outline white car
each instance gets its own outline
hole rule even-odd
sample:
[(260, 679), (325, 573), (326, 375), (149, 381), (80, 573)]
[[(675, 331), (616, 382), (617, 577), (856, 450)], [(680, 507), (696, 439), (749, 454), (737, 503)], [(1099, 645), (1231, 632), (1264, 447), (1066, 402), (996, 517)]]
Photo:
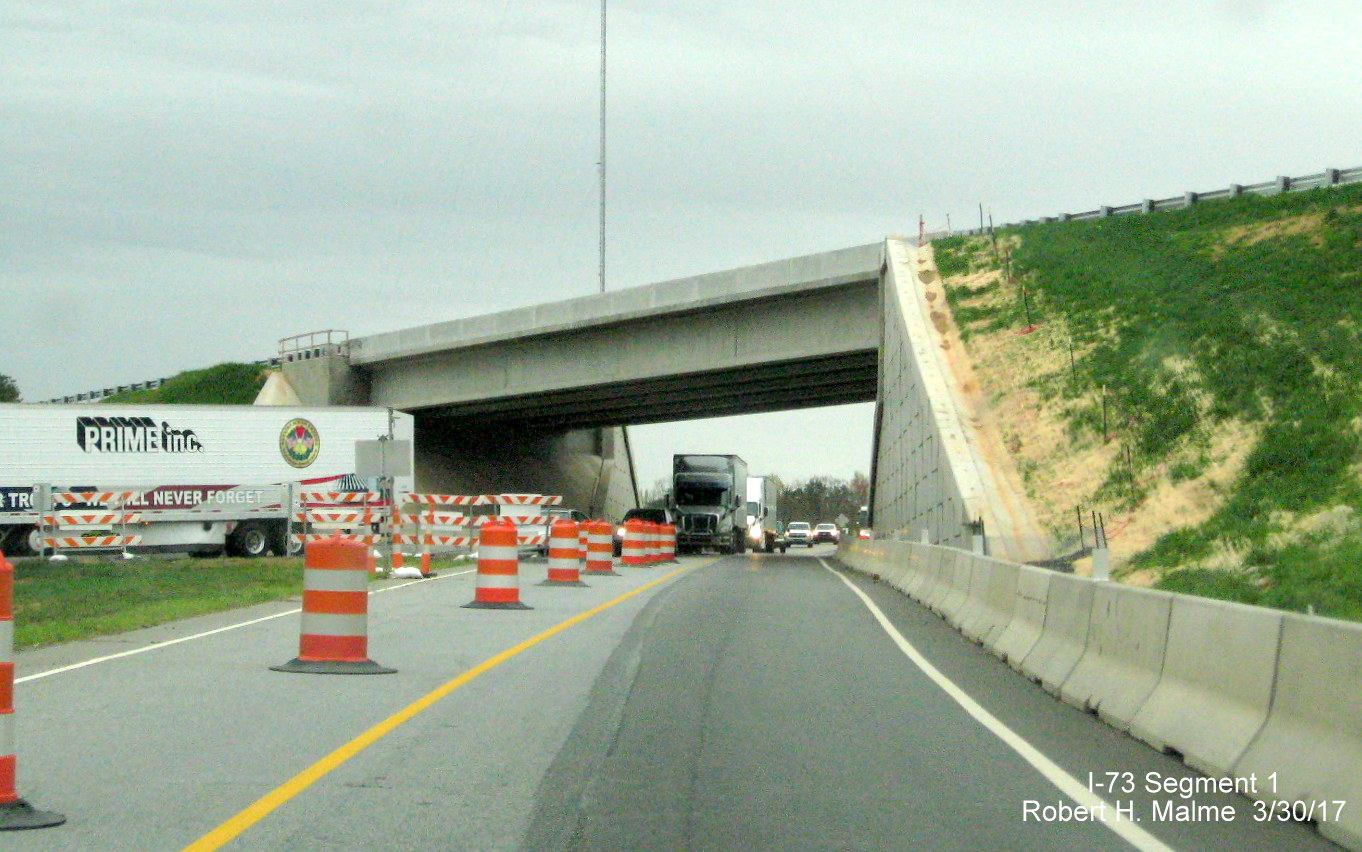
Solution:
[(828, 523), (818, 525), (814, 528), (813, 535), (814, 542), (825, 542), (838, 543), (840, 536), (837, 528), (834, 524)]
[(801, 543), (807, 547), (812, 547), (814, 543), (812, 529), (809, 523), (805, 522), (791, 522), (786, 531), (786, 536), (789, 546), (793, 546)]

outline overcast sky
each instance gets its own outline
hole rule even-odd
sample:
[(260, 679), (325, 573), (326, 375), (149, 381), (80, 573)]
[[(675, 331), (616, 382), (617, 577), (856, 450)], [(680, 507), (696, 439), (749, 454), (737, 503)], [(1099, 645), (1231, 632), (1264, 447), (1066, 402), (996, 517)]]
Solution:
[[(288, 0), (34, 0), (0, 4), (0, 286), (6, 309), (0, 365), (29, 401), (275, 353), (278, 338), (314, 329), (343, 328), (355, 336), (596, 292), (600, 4), (594, 0)], [(977, 224), (979, 202), (1001, 222), (1362, 164), (1362, 5), (1353, 0), (1048, 0), (671, 0), (610, 2), (608, 285), (612, 290), (915, 233), (920, 213), (930, 229)], [(869, 469), (871, 405), (634, 430), (641, 486), (664, 474), (672, 450), (740, 451), (759, 470), (796, 478)]]

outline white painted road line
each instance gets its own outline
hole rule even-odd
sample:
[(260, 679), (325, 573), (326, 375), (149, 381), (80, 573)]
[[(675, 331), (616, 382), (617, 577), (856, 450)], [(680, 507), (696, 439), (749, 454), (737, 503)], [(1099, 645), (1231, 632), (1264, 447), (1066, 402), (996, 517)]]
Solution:
[[(848, 579), (820, 557), (820, 564), (840, 580), (857, 595), (901, 651), (930, 679), (973, 718), (1005, 743), (1076, 804), (1086, 807), (1103, 816), (1100, 821), (1108, 828), (1141, 852), (1176, 852), (1172, 848), (1120, 815), (1115, 806), (1095, 794), (1082, 783), (1052, 761), (978, 703), (936, 668), (905, 638), (871, 599)], [(1113, 820), (1105, 818), (1108, 813), (1117, 814)]]
[[(286, 611), (214, 629), (189, 636), (168, 640), (143, 647), (124, 651), (41, 672), (14, 679), (16, 685), (151, 651), (207, 637), (301, 612), (301, 608), (294, 608)], [(444, 574), (431, 578), (412, 581), (371, 591), (371, 595), (411, 586), (420, 583), (473, 573), (476, 568), (463, 571)]]

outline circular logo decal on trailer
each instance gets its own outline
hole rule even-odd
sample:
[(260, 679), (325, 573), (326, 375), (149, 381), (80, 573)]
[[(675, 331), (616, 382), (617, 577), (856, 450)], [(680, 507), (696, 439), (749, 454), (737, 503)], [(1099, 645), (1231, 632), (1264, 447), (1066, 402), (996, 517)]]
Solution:
[(280, 450), (283, 457), (292, 467), (301, 468), (311, 465), (316, 459), (320, 451), (321, 443), (317, 428), (309, 420), (298, 418), (288, 421), (280, 434)]

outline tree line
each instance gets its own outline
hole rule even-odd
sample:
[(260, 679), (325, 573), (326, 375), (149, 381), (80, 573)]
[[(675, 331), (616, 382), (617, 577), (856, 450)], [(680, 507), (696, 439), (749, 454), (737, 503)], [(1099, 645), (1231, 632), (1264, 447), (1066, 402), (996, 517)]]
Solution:
[(778, 503), (778, 520), (786, 525), (793, 521), (805, 521), (815, 525), (821, 523), (836, 523), (839, 516), (846, 516), (849, 525), (855, 525), (860, 507), (868, 504), (870, 485), (868, 478), (860, 472), (856, 472), (849, 481), (831, 477), (815, 477), (785, 485), (781, 491)]

